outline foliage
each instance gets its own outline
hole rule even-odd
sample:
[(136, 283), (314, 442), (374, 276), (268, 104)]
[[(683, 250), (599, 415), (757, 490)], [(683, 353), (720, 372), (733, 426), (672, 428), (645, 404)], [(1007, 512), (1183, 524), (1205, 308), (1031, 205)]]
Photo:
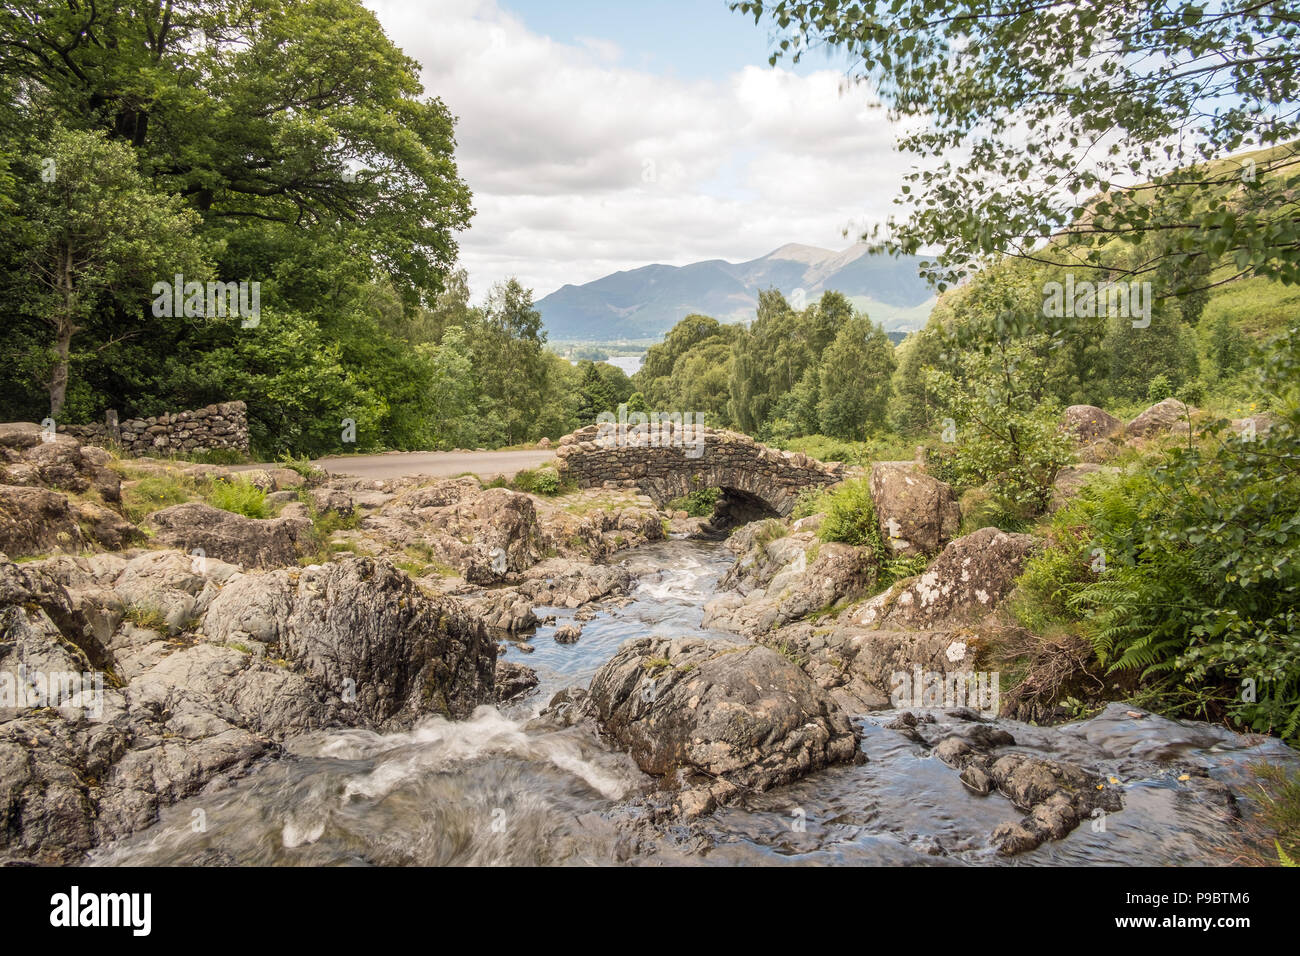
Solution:
[(950, 464), (959, 486), (985, 484), (1005, 515), (1040, 515), (1048, 506), (1058, 470), (1070, 460), (1069, 438), (1059, 430), (1060, 408), (1044, 396), (1045, 366), (1032, 338), (1026, 341), (997, 340), (988, 351), (966, 351), (957, 355), (948, 369), (929, 371), (929, 383), (954, 421), (956, 442)]
[(533, 470), (523, 470), (517, 473), (510, 484), (514, 489), (523, 492), (540, 496), (554, 496), (560, 493), (562, 489), (562, 483), (556, 470), (552, 468), (540, 468)]
[(671, 511), (685, 511), (690, 517), (708, 517), (713, 514), (718, 500), (721, 495), (721, 488), (707, 488), (695, 491), (669, 502), (667, 508)]
[(266, 499), (266, 492), (244, 479), (235, 477), (228, 479), (220, 479), (213, 481), (205, 496), (208, 504), (219, 509), (239, 514), (251, 518), (260, 519), (270, 517), (271, 509)]
[(1300, 574), (1300, 398), (1300, 348), (1292, 335), (1273, 351), (1266, 374), (1282, 419), (1268, 434), (1245, 441), (1220, 421), (1203, 438), (1169, 449), (1150, 467), (1091, 484), (1057, 520), (1076, 529), (1028, 564), (1025, 577), (1033, 601), (1047, 620), (1073, 620), (1089, 636), (1101, 661), (1113, 672), (1131, 672), (1159, 688), (1181, 688), (1194, 697), (1207, 698), (1198, 688), (1220, 688), (1226, 713), (1254, 729), (1294, 737), (1300, 724)]
[(878, 525), (877, 517), (867, 478), (847, 480), (824, 494), (816, 507), (826, 514), (819, 528), (819, 539), (828, 542), (840, 542), (859, 547), (869, 547), (878, 556), (885, 553)]
[(883, 426), (891, 387), (891, 377), (896, 367), (893, 347), (883, 330), (864, 317), (855, 317), (841, 325), (833, 341), (820, 356), (820, 387), (816, 405), (821, 432), (838, 438), (862, 441), (869, 432)]
[[(1300, 22), (1276, 5), (1232, 0), (1210, 6), (1196, 0), (1151, 4), (1099, 4), (1090, 0), (1069, 0), (1045, 5), (992, 7), (976, 0), (880, 0), (849, 4), (783, 0), (733, 0), (731, 8), (773, 21), (778, 42), (771, 62), (823, 45), (840, 48), (850, 61), (850, 78), (866, 82), (900, 123), (899, 149), (921, 158), (896, 200), (907, 210), (872, 232), (888, 248), (913, 253), (929, 245), (943, 248), (930, 271), (944, 281), (959, 279), (983, 256), (1004, 252), (1032, 257), (1040, 238), (1055, 233), (1087, 249), (1086, 264), (1096, 266), (1096, 238), (1136, 242), (1160, 235), (1160, 248), (1131, 274), (1152, 273), (1182, 296), (1203, 288), (1208, 265), (1227, 257), (1239, 273), (1300, 281), (1300, 217), (1290, 199), (1300, 181), (1296, 147), (1282, 146), (1242, 160), (1213, 164), (1209, 160), (1249, 144), (1292, 143), (1300, 134)], [(1137, 175), (1147, 180), (1140, 189), (1124, 189)]]

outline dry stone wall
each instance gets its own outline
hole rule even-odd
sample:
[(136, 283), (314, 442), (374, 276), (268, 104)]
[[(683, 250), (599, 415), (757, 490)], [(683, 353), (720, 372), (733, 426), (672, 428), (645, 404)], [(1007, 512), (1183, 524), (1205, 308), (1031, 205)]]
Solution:
[(111, 412), (105, 424), (59, 426), (57, 431), (69, 434), (86, 444), (99, 445), (117, 445), (130, 454), (140, 456), (159, 456), (227, 449), (247, 454), (249, 450), (249, 436), (246, 404), (240, 400), (206, 406), (202, 408), (139, 419), (126, 419), (115, 424)]

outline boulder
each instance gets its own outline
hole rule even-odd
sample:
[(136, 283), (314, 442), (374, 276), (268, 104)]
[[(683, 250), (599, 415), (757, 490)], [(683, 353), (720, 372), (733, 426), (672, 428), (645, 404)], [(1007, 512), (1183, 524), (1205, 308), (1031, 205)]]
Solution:
[(1006, 533), (992, 526), (952, 541), (921, 575), (898, 584), (847, 613), (847, 620), (870, 628), (937, 629), (975, 622), (987, 616), (1013, 588), (1026, 560), (1039, 543), (1031, 535)]
[(957, 497), (949, 485), (922, 472), (917, 464), (910, 462), (879, 462), (872, 467), (869, 484), (882, 539), (896, 556), (926, 555), (938, 552), (958, 531), (960, 524), (960, 512)]
[(675, 639), (649, 637), (627, 640), (591, 680), (587, 706), (602, 730), (626, 749), (643, 772), (662, 777), (681, 771), (702, 774), (731, 794), (736, 787), (760, 791), (792, 781), (825, 766), (859, 759), (858, 740), (851, 722), (828, 695), (787, 659), (769, 648), (692, 638)]
[(1189, 416), (1196, 410), (1175, 398), (1168, 398), (1145, 410), (1127, 425), (1126, 435), (1130, 437), (1148, 438), (1173, 432), (1178, 424), (1186, 425)]
[(577, 643), (583, 630), (580, 626), (573, 624), (565, 624), (558, 626), (554, 633), (553, 637), (556, 643), (567, 644)]
[(495, 667), (495, 695), (497, 703), (505, 703), (516, 699), (526, 694), (538, 685), (539, 680), (535, 671), (528, 667), (519, 663), (498, 658)]
[[(814, 558), (809, 562), (806, 550), (794, 549), (795, 558), (768, 579), (763, 587), (750, 590), (746, 593), (725, 594), (706, 605), (703, 621), (705, 626), (716, 627), (753, 637), (818, 611), (827, 609), (859, 597), (875, 582), (878, 568), (877, 558), (870, 549), (832, 542), (818, 544)], [(777, 539), (790, 544), (792, 537)]]
[(1100, 439), (1108, 438), (1123, 431), (1125, 423), (1120, 419), (1111, 415), (1098, 407), (1090, 405), (1071, 405), (1064, 412), (1062, 427), (1072, 435), (1079, 444), (1089, 444)]
[(309, 680), (344, 696), (354, 696), (356, 710), (368, 724), (382, 728), (407, 727), (418, 717), (435, 714), (457, 719), (467, 717), (476, 706), (494, 701), (496, 648), (485, 630), (461, 602), (430, 598), (402, 572), (384, 560), (358, 556), (331, 565), (307, 567), (300, 573), (290, 615), (280, 645), (282, 656), (294, 661)]
[(58, 550), (75, 552), (85, 547), (87, 540), (79, 524), (77, 512), (73, 509), (67, 496), (43, 487), (0, 485), (0, 552), (13, 556), (31, 555)]
[(344, 491), (332, 488), (324, 487), (311, 490), (310, 495), (313, 506), (318, 513), (324, 514), (331, 513), (343, 518), (350, 518), (355, 513), (355, 503), (352, 497)]
[(151, 529), (156, 540), (188, 552), (200, 549), (205, 555), (248, 568), (266, 568), (296, 565), (300, 557), (314, 549), (313, 528), (310, 519), (296, 512), (269, 519), (255, 519), (218, 509), (203, 503), (192, 502), (169, 507), (153, 513), (145, 520), (145, 526)]

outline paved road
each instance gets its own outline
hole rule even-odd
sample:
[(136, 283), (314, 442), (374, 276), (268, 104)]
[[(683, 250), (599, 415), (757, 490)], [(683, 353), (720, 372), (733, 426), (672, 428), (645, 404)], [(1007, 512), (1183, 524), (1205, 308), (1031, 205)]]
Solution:
[(446, 477), (469, 473), (488, 479), (500, 475), (511, 478), (519, 471), (536, 467), (555, 458), (551, 450), (523, 450), (518, 451), (456, 452), (416, 452), (353, 456), (329, 457), (316, 460), (315, 464), (324, 468), (332, 475), (344, 475), (380, 479), (410, 476)]

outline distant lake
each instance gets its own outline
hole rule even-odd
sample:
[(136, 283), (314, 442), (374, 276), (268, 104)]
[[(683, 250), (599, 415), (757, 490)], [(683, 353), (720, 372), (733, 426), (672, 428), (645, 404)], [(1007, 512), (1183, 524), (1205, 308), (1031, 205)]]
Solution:
[(644, 354), (630, 356), (614, 356), (607, 359), (607, 363), (619, 368), (626, 374), (630, 376), (640, 369), (644, 363)]

